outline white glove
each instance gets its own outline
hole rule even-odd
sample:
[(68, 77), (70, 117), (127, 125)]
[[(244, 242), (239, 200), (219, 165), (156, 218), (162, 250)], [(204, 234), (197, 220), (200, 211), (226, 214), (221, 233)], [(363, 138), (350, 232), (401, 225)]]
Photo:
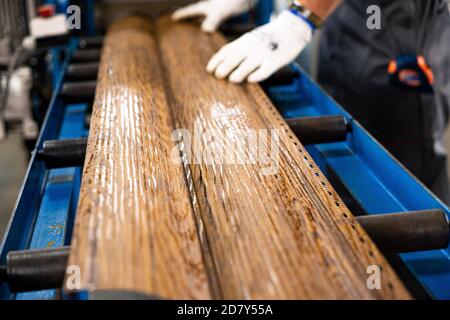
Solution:
[(206, 0), (198, 2), (177, 10), (172, 14), (172, 19), (176, 21), (199, 16), (205, 16), (205, 19), (202, 24), (202, 30), (206, 32), (215, 32), (221, 24), (227, 19), (249, 11), (255, 4), (257, 0)]
[(238, 39), (226, 45), (217, 53), (212, 57), (207, 66), (207, 71), (214, 74), (217, 78), (223, 79), (229, 77), (230, 82), (239, 83), (245, 80), (252, 83), (263, 81), (279, 69), (293, 61), (310, 41), (312, 37), (312, 29), (303, 19), (288, 11), (283, 11), (275, 20), (244, 35)]

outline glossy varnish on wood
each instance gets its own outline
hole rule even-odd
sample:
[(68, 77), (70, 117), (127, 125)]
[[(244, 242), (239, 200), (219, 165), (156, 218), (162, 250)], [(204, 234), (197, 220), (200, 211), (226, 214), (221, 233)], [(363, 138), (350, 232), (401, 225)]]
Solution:
[[(172, 24), (167, 18), (157, 22), (154, 30), (142, 18), (128, 18), (115, 23), (109, 30), (103, 51), (73, 242), (70, 264), (81, 266), (82, 289), (129, 289), (166, 297), (248, 299), (341, 298), (345, 299), (410, 298), (407, 292), (391, 268), (336, 194), (303, 147), (257, 85), (240, 86), (217, 80), (205, 72), (206, 61), (225, 43), (221, 36), (202, 33), (198, 27), (188, 24)], [(367, 285), (367, 268), (372, 265), (381, 266), (381, 290), (368, 290)], [(171, 140), (173, 128), (184, 129), (175, 135), (185, 162), (177, 166), (171, 159), (171, 150), (175, 143)], [(256, 161), (249, 156), (251, 144), (245, 134), (258, 132)], [(204, 157), (206, 151), (219, 158)], [(229, 157), (224, 160), (221, 150)]]
[[(204, 71), (209, 58), (226, 42), (219, 34), (207, 35), (191, 24), (173, 24), (167, 18), (157, 22), (157, 37), (165, 70), (167, 92), (177, 128), (186, 128), (192, 135), (192, 140), (199, 139), (203, 146), (211, 146), (213, 140), (220, 147), (225, 141), (234, 143), (234, 148), (225, 148), (228, 156), (238, 149), (240, 162), (221, 164), (204, 161), (206, 155), (185, 146), (185, 155), (191, 160), (187, 166), (188, 181), (193, 185), (196, 216), (202, 219), (204, 236), (209, 242), (209, 252), (204, 252), (214, 263), (217, 285), (223, 298), (232, 299), (257, 299), (288, 298), (315, 299), (320, 298), (341, 299), (408, 298), (409, 294), (386, 261), (337, 195), (304, 148), (257, 85), (237, 85), (215, 79)], [(239, 136), (244, 130), (271, 129), (279, 138), (279, 158), (271, 149), (277, 139), (262, 139), (267, 146), (266, 155), (277, 160), (264, 163), (264, 158), (255, 164), (245, 162), (251, 150)], [(372, 265), (382, 266), (380, 290), (369, 290), (367, 286), (367, 268)], [(262, 171), (271, 164), (277, 167), (272, 172)]]
[(191, 205), (182, 167), (170, 161), (170, 155), (174, 146), (171, 137), (173, 123), (164, 93), (157, 47), (149, 22), (139, 18), (129, 18), (116, 23), (110, 28), (105, 41), (98, 77), (98, 82), (90, 129), (87, 152), (69, 264), (81, 267), (81, 289), (117, 289), (132, 290), (170, 298), (210, 298), (209, 289)]

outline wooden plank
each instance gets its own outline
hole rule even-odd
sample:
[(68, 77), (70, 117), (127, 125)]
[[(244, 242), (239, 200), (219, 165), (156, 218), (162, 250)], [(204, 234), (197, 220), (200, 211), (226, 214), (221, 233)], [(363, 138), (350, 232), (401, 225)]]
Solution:
[(86, 159), (69, 264), (79, 267), (81, 272), (81, 289), (114, 289), (131, 290), (171, 298), (209, 298), (209, 288), (191, 204), (182, 166), (169, 160), (174, 144), (171, 140), (173, 122), (164, 92), (157, 47), (150, 23), (141, 18), (134, 17), (121, 20), (111, 26), (105, 40), (98, 77), (98, 82), (90, 129)]
[[(188, 179), (194, 190), (194, 210), (204, 226), (202, 238), (207, 239), (210, 251), (203, 253), (212, 260), (221, 299), (406, 299), (411, 297), (390, 266), (357, 222), (258, 85), (236, 85), (215, 79), (204, 71), (207, 61), (226, 41), (218, 34), (209, 35), (201, 32), (197, 27), (186, 23), (174, 24), (167, 18), (157, 22), (157, 36), (165, 70), (167, 92), (177, 128), (185, 129), (198, 144), (188, 142), (186, 133), (183, 140)], [(279, 139), (279, 157), (276, 157), (276, 139), (262, 139), (263, 153), (269, 157), (273, 156), (274, 161), (265, 164), (263, 160), (256, 163), (248, 162), (252, 150), (240, 135), (260, 129), (273, 131)], [(220, 146), (225, 143), (234, 143), (234, 148), (229, 146), (224, 150), (231, 160), (234, 151), (240, 150), (236, 157), (240, 162), (220, 163), (216, 161), (206, 162), (205, 152), (217, 144), (216, 155), (220, 153)], [(367, 268), (373, 265), (381, 266), (381, 290), (369, 290)], [(275, 164), (276, 170), (271, 173), (261, 169)]]

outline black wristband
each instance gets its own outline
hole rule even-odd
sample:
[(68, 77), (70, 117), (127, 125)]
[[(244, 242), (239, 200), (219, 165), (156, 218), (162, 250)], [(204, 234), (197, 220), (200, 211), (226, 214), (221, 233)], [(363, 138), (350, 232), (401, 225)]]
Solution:
[(294, 11), (299, 15), (308, 20), (311, 24), (315, 26), (315, 28), (320, 28), (324, 21), (320, 18), (310, 10), (303, 5), (299, 0), (290, 0), (289, 7), (289, 11)]

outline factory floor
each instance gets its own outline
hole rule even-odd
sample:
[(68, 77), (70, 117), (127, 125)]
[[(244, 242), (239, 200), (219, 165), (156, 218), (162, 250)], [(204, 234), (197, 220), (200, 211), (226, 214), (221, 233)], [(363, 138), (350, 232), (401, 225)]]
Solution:
[(25, 174), (28, 162), (28, 152), (24, 146), (22, 141), (22, 137), (18, 134), (9, 134), (6, 139), (0, 142), (0, 235), (2, 235), (6, 226), (13, 208)]
[[(18, 134), (10, 134), (6, 139), (0, 142), (0, 232), (1, 238), (7, 224), (12, 211), (25, 174), (28, 162), (28, 152), (23, 145), (21, 136)], [(447, 150), (450, 150), (450, 128), (446, 134), (446, 139), (445, 139)], [(450, 171), (450, 162), (449, 165), (449, 173)]]

